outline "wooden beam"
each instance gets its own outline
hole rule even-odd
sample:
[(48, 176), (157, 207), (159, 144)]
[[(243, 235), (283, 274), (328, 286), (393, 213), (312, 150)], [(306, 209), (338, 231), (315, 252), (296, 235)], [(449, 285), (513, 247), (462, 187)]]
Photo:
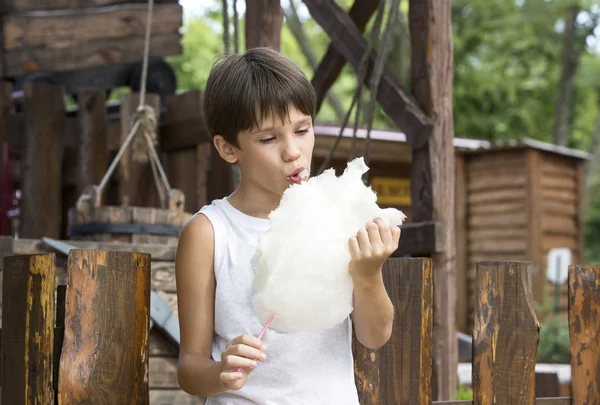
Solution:
[(535, 369), (540, 327), (534, 312), (531, 288), (531, 281), (533, 266), (531, 262), (490, 262), (478, 262), (475, 289), (475, 324), (473, 330), (473, 397), (476, 404), (490, 403), (505, 404), (532, 404), (535, 399)]
[[(12, 13), (20, 11), (29, 11), (55, 9), (70, 9), (77, 8), (100, 7), (110, 5), (130, 3), (147, 3), (147, 0), (76, 0), (54, 0), (50, 1), (46, 0), (4, 0), (4, 7), (6, 7), (6, 12)], [(155, 0), (155, 3), (177, 3), (178, 0)]]
[[(330, 43), (324, 56), (316, 69), (312, 80), (312, 84), (316, 92), (317, 104), (316, 111), (320, 110), (323, 100), (341, 72), (346, 62), (344, 56)], [(379, 0), (355, 0), (348, 13), (348, 15), (359, 31), (364, 32), (366, 25), (377, 8)]]
[(5, 404), (54, 404), (53, 377), (54, 328), (55, 302), (54, 294), (55, 288), (55, 254), (41, 254), (26, 256), (13, 256), (4, 258), (2, 311), (3, 309), (1, 356), (2, 379), (1, 402)]
[(71, 250), (68, 261), (68, 277), (65, 304), (65, 329), (60, 366), (59, 403), (64, 404), (80, 403), (88, 398), (102, 398), (103, 402), (117, 405), (134, 404), (148, 404), (148, 346), (150, 299), (150, 255), (141, 253)]
[(600, 396), (600, 345), (597, 337), (600, 332), (600, 320), (597, 315), (600, 304), (600, 265), (570, 265), (569, 270), (568, 284), (569, 290), (569, 310), (568, 314), (570, 343), (570, 359), (572, 379), (572, 405), (595, 404)]
[[(144, 37), (146, 25), (147, 9), (147, 3), (118, 5), (87, 9), (83, 8), (75, 8), (67, 11), (61, 10), (46, 10), (7, 16), (4, 21), (5, 37), (5, 51), (11, 51), (20, 48), (60, 44), (61, 47), (68, 47), (99, 40), (118, 39), (124, 39), (136, 37)], [(153, 14), (152, 35), (164, 35), (178, 32), (182, 24), (182, 8), (178, 3), (166, 4), (156, 4)]]
[[(55, 47), (50, 42), (44, 45), (24, 47), (5, 52), (4, 59), (6, 66), (5, 77), (15, 77), (38, 70), (55, 72), (77, 70), (107, 65), (127, 64), (142, 60), (144, 45), (144, 36), (139, 37), (108, 39), (100, 39), (88, 42), (79, 43), (66, 47)], [(154, 35), (151, 39), (149, 53), (150, 57), (163, 57), (181, 54), (181, 34), (175, 32), (171, 33)], [(98, 72), (89, 73), (78, 71), (77, 75), (82, 76), (80, 81), (90, 83), (90, 76), (96, 77), (93, 83), (98, 84)]]
[[(409, 92), (402, 87), (389, 68), (385, 66), (377, 99), (385, 112), (406, 136), (408, 143), (414, 146), (422, 146), (431, 135), (433, 128), (433, 122), (421, 109), (418, 103)], [(312, 16), (330, 36), (332, 45), (350, 62), (354, 69), (358, 70), (362, 56), (366, 50), (367, 43), (362, 34), (345, 12), (331, 0), (303, 0)], [(373, 53), (370, 58), (364, 83), (367, 87), (370, 83), (371, 72), (377, 55)]]
[(456, 249), (455, 226), (455, 163), (453, 141), (454, 136), (452, 99), (453, 61), (450, 0), (409, 0), (409, 13), (412, 55), (411, 84), (413, 95), (429, 117), (435, 117), (432, 137), (422, 144), (413, 142), (411, 174), (411, 196), (413, 211), (412, 221), (439, 221), (443, 227), (444, 251), (432, 254), (435, 286), (434, 305), (434, 400), (452, 400), (456, 396), (458, 352), (456, 341)]
[(61, 175), (62, 147), (61, 140), (65, 115), (65, 110), (61, 86), (45, 83), (26, 83), (24, 87), (25, 98), (24, 102), (25, 140), (22, 170), (21, 237), (30, 238), (38, 238), (44, 236), (56, 238), (60, 236), (61, 212)]
[(162, 151), (167, 152), (175, 152), (179, 150), (193, 148), (198, 144), (207, 143), (212, 143), (202, 112), (198, 112), (195, 116), (184, 119), (174, 121), (168, 120), (160, 126), (160, 146)]
[(393, 258), (386, 261), (383, 270), (384, 283), (396, 311), (392, 336), (386, 345), (378, 350), (369, 350), (354, 339), (355, 376), (360, 403), (364, 405), (395, 404), (402, 403), (414, 405), (431, 405), (431, 389), (432, 337), (433, 318), (432, 314), (433, 284), (431, 261), (426, 258), (409, 259), (405, 258)]
[(98, 185), (106, 172), (108, 156), (106, 125), (106, 95), (104, 89), (88, 88), (83, 88), (78, 91), (77, 97), (79, 105), (78, 116), (78, 133), (77, 178), (76, 195), (81, 195), (86, 187), (92, 185)]
[[(196, 212), (206, 203), (207, 163), (208, 153), (213, 144), (195, 142), (191, 147), (170, 152), (168, 156), (167, 174), (172, 187), (181, 190), (185, 196), (185, 211)], [(166, 114), (167, 122), (175, 124), (183, 120), (192, 120), (202, 115), (202, 94), (198, 89), (179, 95), (168, 97), (166, 103), (167, 110)], [(206, 131), (205, 127), (195, 126), (194, 138), (199, 138), (198, 134)], [(199, 156), (207, 158), (198, 159)]]
[(393, 253), (392, 257), (399, 257), (407, 255), (414, 256), (428, 256), (434, 253), (443, 252), (444, 249), (443, 228), (441, 224), (436, 222), (429, 221), (427, 222), (411, 223), (405, 224), (401, 226), (401, 236), (399, 245), (397, 250)]
[(268, 47), (276, 50), (280, 49), (280, 40), (283, 21), (283, 11), (280, 4), (280, 0), (246, 0), (245, 29), (246, 49), (257, 47)]

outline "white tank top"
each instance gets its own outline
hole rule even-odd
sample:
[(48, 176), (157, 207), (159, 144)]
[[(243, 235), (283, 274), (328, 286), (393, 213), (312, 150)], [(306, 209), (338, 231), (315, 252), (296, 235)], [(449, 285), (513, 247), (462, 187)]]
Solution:
[[(230, 391), (206, 400), (206, 405), (228, 404), (234, 405), (258, 404), (263, 405), (319, 405), (359, 405), (353, 367), (351, 318), (349, 316), (344, 322), (331, 329), (317, 332), (281, 333), (268, 329), (262, 339), (267, 345), (267, 360), (259, 365), (250, 375), (244, 387), (238, 391)], [(258, 250), (258, 238), (269, 229), (269, 220), (249, 216), (236, 209), (224, 198), (213, 202), (200, 210), (212, 223), (215, 238), (214, 269), (216, 280), (214, 335), (212, 346), (212, 359), (218, 361), (228, 341), (242, 334), (258, 335), (263, 327), (252, 311), (253, 259)]]

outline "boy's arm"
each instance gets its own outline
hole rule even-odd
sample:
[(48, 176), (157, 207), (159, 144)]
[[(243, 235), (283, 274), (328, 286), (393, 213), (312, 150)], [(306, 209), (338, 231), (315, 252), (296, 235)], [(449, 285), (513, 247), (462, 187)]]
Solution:
[(382, 267), (385, 261), (398, 247), (400, 232), (397, 226), (387, 227), (380, 219), (376, 220), (367, 224), (365, 228), (358, 232), (357, 236), (350, 239), (349, 246), (352, 259), (350, 263), (350, 272), (354, 285), (354, 301), (353, 322), (357, 339), (365, 346), (371, 349), (377, 349), (386, 344), (392, 333), (394, 314), (394, 308), (385, 288), (382, 273)]
[(213, 336), (214, 302), (216, 285), (213, 268), (214, 237), (211, 222), (203, 215), (198, 215), (184, 227), (181, 233), (176, 254), (176, 278), (178, 302), (178, 311), (180, 326), (180, 347), (177, 374), (179, 383), (183, 390), (192, 395), (213, 396), (226, 390), (220, 382), (221, 365), (211, 359), (211, 345)]

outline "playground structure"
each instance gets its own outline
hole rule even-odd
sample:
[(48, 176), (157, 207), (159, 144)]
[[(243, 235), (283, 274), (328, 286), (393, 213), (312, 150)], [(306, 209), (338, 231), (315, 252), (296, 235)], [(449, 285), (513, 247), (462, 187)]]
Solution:
[[(102, 225), (101, 231), (82, 231), (81, 225), (90, 225), (76, 216), (77, 201), (88, 186), (98, 184), (130, 129), (139, 100), (138, 85), (130, 80), (133, 66), (139, 66), (140, 46), (134, 59), (53, 72), (51, 80), (24, 70), (15, 71), (20, 78), (0, 83), (0, 133), (10, 152), (11, 190), (22, 190), (19, 236), (28, 239), (11, 241), (10, 254), (53, 252), (38, 240), (43, 237), (62, 238), (84, 249), (103, 251), (134, 251), (151, 253), (150, 278), (144, 279), (176, 310), (173, 256), (175, 238), (166, 241), (159, 251), (156, 244), (164, 236), (165, 226), (176, 230), (191, 213), (210, 200), (226, 196), (235, 184), (231, 170), (216, 156), (203, 125), (201, 91), (195, 90), (174, 96), (170, 73), (161, 62), (149, 79), (146, 103), (162, 114), (155, 127), (158, 137), (157, 150), (166, 169), (171, 186), (184, 196), (175, 210), (160, 206), (160, 187), (154, 187), (152, 166), (135, 161), (128, 152), (101, 194), (102, 209), (91, 221)], [(459, 187), (478, 188), (467, 183), (476, 177), (467, 170), (488, 158), (492, 161), (502, 154), (498, 147), (465, 146), (451, 134), (451, 101), (436, 94), (447, 94), (452, 75), (449, 59), (449, 8), (445, 1), (410, 1), (413, 49), (413, 95), (398, 86), (393, 75), (384, 69), (378, 100), (400, 130), (394, 140), (376, 139), (376, 130), (371, 135), (371, 184), (390, 200), (381, 204), (398, 206), (410, 215), (396, 256), (431, 257), (431, 263), (426, 259), (391, 259), (386, 283), (400, 313), (395, 325), (407, 324), (411, 334), (411, 356), (420, 356), (424, 369), (407, 368), (408, 348), (396, 330), (392, 342), (379, 352), (357, 350), (357, 377), (363, 403), (415, 403), (414, 398), (426, 402), (439, 396), (448, 398), (455, 388), (455, 330), (473, 331), (469, 315), (478, 313), (476, 293), (481, 286), (475, 276), (475, 263), (486, 257), (466, 254), (478, 250), (466, 234), (460, 235), (460, 218), (467, 224), (472, 213), (483, 208), (460, 203)], [(368, 47), (361, 33), (380, 2), (356, 0), (347, 15), (331, 1), (304, 0), (312, 15), (331, 36), (332, 43), (312, 80), (321, 101), (347, 60), (358, 71)], [(195, 402), (179, 390), (173, 375), (177, 348), (149, 326), (149, 401), (189, 404)], [(280, 1), (259, 0), (247, 3), (247, 46), (269, 45), (277, 48), (280, 19), (272, 18)], [(529, 242), (542, 243), (542, 238), (521, 230), (527, 239), (527, 255), (507, 250), (505, 258), (535, 261), (533, 288), (538, 284), (542, 257)], [(336, 137), (317, 130), (314, 170), (326, 158)], [(107, 89), (120, 85), (130, 86), (134, 92), (122, 96), (118, 105), (106, 106)], [(414, 305), (429, 323), (436, 316), (435, 328), (418, 329), (422, 316), (411, 320), (400, 314)], [(580, 235), (563, 222), (564, 240), (581, 254)], [(136, 6), (111, 5), (111, 15), (130, 15), (122, 21), (137, 21), (128, 12), (142, 9), (142, 1)], [(406, 267), (416, 271), (415, 285), (429, 284), (405, 293), (399, 276), (408, 277)], [(347, 158), (346, 138), (335, 153), (331, 166), (339, 165)], [(577, 196), (567, 212), (580, 227), (582, 215)], [(64, 93), (75, 95), (79, 108), (66, 111), (63, 100)], [(66, 285), (69, 266), (63, 263), (55, 285)], [(559, 170), (578, 173), (579, 157)], [(528, 172), (518, 179), (530, 186), (535, 178)], [(366, 65), (372, 73), (378, 56), (374, 53)], [(98, 0), (92, 3), (105, 7), (120, 1)], [(430, 300), (432, 276), (439, 288)], [(538, 154), (538, 163), (546, 158), (544, 153), (527, 151), (526, 156)], [(435, 43), (431, 53), (418, 52), (431, 42)], [(481, 383), (481, 372), (474, 369), (473, 382)], [(98, 77), (110, 78), (112, 84), (92, 80)], [(459, 261), (456, 271), (452, 265), (455, 250)], [(535, 356), (528, 353), (528, 367), (535, 363)], [(28, 249), (13, 249), (30, 240)], [(177, 221), (164, 220), (176, 211)], [(495, 247), (501, 245), (493, 238), (487, 242)], [(173, 54), (157, 45), (162, 55)], [(531, 200), (530, 211), (541, 198)], [(545, 193), (532, 186), (539, 198)], [(491, 259), (497, 258), (498, 251), (490, 251)], [(422, 378), (422, 385), (407, 378)], [(461, 165), (463, 161), (464, 177), (459, 177)], [(474, 356), (480, 343), (474, 340)], [(127, 72), (129, 80), (118, 81)], [(368, 85), (371, 72), (362, 81)], [(494, 217), (494, 207), (487, 217)]]

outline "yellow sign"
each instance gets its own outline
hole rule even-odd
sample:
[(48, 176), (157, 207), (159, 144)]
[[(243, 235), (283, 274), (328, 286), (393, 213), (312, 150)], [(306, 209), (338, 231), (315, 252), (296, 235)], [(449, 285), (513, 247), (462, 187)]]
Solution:
[(372, 177), (371, 182), (372, 188), (377, 195), (377, 204), (399, 206), (397, 205), (408, 206), (411, 204), (410, 185), (410, 180), (405, 178), (385, 177)]

